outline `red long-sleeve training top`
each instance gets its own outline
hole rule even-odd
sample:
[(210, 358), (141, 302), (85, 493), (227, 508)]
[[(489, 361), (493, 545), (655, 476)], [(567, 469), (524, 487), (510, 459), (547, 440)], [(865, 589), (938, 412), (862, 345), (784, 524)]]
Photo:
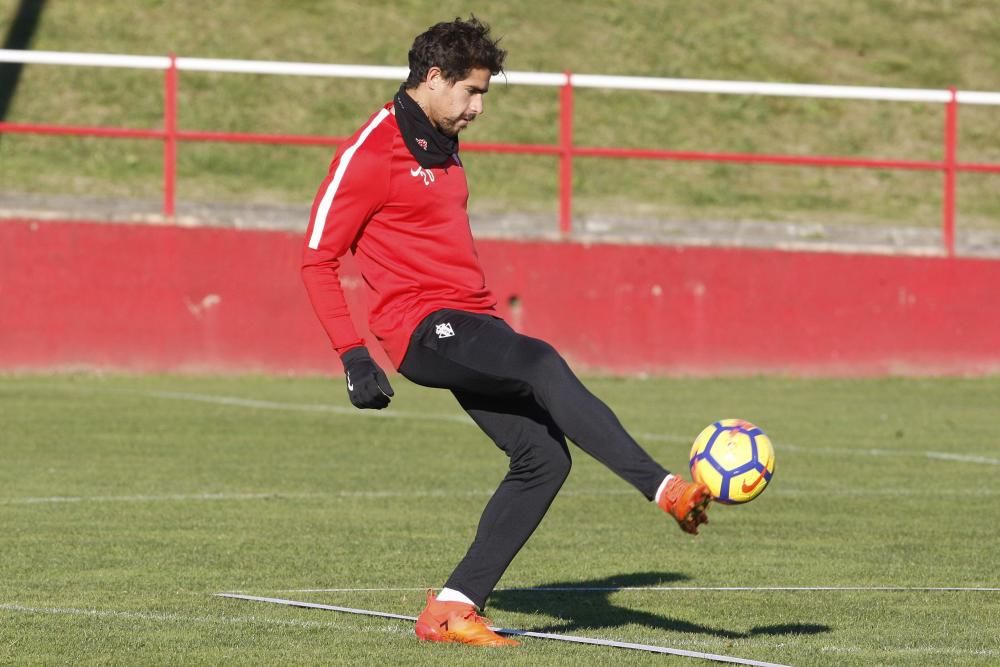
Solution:
[(303, 252), (302, 277), (315, 311), (338, 354), (365, 343), (352, 323), (339, 277), (339, 258), (351, 250), (365, 282), (369, 305), (369, 327), (397, 368), (401, 365), (412, 331), (426, 315), (438, 309), (449, 308), (482, 313), (495, 313), (496, 299), (486, 286), (469, 225), (467, 211), (468, 189), (464, 168), (456, 154), (442, 166), (428, 169), (420, 166), (405, 145), (389, 103), (369, 119), (352, 137), (340, 146), (314, 200)]

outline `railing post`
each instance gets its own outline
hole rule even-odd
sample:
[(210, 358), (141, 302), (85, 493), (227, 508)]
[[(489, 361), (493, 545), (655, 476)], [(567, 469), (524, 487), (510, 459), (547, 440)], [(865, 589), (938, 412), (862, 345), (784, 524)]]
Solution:
[(559, 186), (560, 200), (559, 219), (560, 233), (564, 236), (568, 236), (572, 229), (573, 147), (573, 96), (572, 75), (570, 71), (565, 71), (566, 81), (560, 92), (560, 171)]
[(170, 62), (165, 74), (164, 105), (164, 153), (163, 174), (164, 178), (163, 199), (163, 213), (166, 218), (173, 219), (175, 212), (176, 164), (177, 128), (177, 70), (175, 53), (169, 54)]
[(944, 175), (943, 213), (943, 231), (942, 235), (946, 254), (952, 258), (955, 254), (956, 183), (957, 141), (957, 121), (958, 109), (956, 88), (952, 87), (950, 91), (950, 99), (946, 108), (945, 136)]

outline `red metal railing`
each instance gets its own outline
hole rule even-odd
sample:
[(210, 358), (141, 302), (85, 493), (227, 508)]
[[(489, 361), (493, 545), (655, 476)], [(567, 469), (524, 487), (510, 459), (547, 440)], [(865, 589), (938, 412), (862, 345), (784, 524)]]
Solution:
[(946, 107), (945, 136), (944, 165), (943, 220), (943, 242), (949, 256), (954, 255), (955, 233), (957, 141), (957, 98), (955, 88), (950, 88), (950, 99)]
[[(572, 232), (573, 161), (575, 157), (631, 158), (655, 160), (696, 161), (761, 164), (939, 171), (943, 173), (942, 243), (947, 256), (955, 255), (956, 179), (958, 172), (1000, 173), (1000, 164), (959, 162), (957, 158), (957, 133), (959, 94), (952, 88), (946, 101), (942, 160), (911, 160), (772, 154), (659, 150), (576, 146), (573, 139), (573, 112), (575, 80), (590, 79), (590, 87), (599, 87), (601, 80), (614, 77), (578, 76), (566, 71), (560, 78), (559, 144), (464, 143), (462, 149), (473, 151), (556, 156), (559, 160), (559, 229), (564, 236)], [(0, 132), (51, 135), (66, 135), (159, 140), (163, 142), (163, 214), (168, 218), (175, 216), (177, 143), (189, 141), (324, 146), (335, 146), (347, 138), (311, 135), (247, 133), (182, 130), (178, 128), (178, 58), (170, 53), (166, 66), (140, 65), (146, 67), (164, 69), (164, 125), (162, 130), (0, 122)], [(991, 93), (970, 93), (990, 100), (981, 103), (998, 104), (999, 95)], [(762, 87), (793, 88), (795, 84), (758, 84)], [(759, 85), (739, 82), (714, 82), (720, 85)], [(112, 58), (153, 59), (148, 57), (106, 56)], [(803, 89), (834, 88), (838, 87), (798, 86)], [(898, 99), (914, 99), (941, 100), (924, 96)], [(852, 92), (839, 97), (860, 97)], [(760, 94), (793, 94), (778, 91)], [(906, 89), (883, 89), (887, 91), (906, 91)], [(935, 93), (935, 91), (916, 91), (912, 93)], [(877, 89), (853, 89), (842, 87), (848, 91)], [(805, 95), (820, 96), (809, 90)], [(871, 99), (894, 99), (889, 97)]]
[(165, 133), (164, 144), (164, 196), (163, 211), (165, 216), (172, 218), (175, 213), (176, 169), (176, 152), (178, 135), (177, 120), (177, 94), (178, 82), (176, 56), (172, 52), (169, 56), (170, 64), (165, 73), (164, 100), (164, 129)]

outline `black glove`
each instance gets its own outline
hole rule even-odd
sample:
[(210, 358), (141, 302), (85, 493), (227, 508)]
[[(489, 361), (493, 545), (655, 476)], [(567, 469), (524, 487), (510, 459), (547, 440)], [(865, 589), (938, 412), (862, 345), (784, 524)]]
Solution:
[(341, 357), (346, 375), (346, 383), (350, 400), (355, 407), (365, 409), (382, 409), (387, 407), (394, 393), (384, 372), (372, 359), (366, 347), (357, 347), (347, 351)]

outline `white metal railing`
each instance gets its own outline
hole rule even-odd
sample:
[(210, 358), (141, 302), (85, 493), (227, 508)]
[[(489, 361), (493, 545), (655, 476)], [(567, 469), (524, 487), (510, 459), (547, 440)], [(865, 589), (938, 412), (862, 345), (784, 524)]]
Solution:
[[(496, 77), (511, 84), (560, 87), (571, 83), (575, 88), (593, 88), (671, 92), (687, 92), (867, 100), (948, 103), (951, 99), (951, 90), (860, 86), (833, 85), (648, 77), (510, 71)], [(185, 71), (398, 80), (404, 80), (408, 73), (407, 67), (222, 59), (210, 58), (176, 57), (176, 70)], [(128, 68), (166, 70), (171, 67), (171, 57), (0, 49), (0, 62), (15, 63)], [(1000, 92), (967, 91), (960, 90), (955, 93), (959, 104), (1000, 105)]]
[[(957, 124), (958, 104), (1000, 105), (1000, 92), (760, 82), (510, 71), (496, 78), (511, 84), (560, 88), (559, 141), (556, 145), (466, 143), (464, 149), (473, 150), (559, 156), (560, 231), (571, 231), (572, 167), (573, 157), (627, 158), (777, 164), (938, 171), (944, 175), (942, 239), (947, 254), (954, 255), (955, 181), (958, 172), (1000, 173), (1000, 164), (959, 162), (957, 158)], [(818, 98), (945, 104), (943, 160), (910, 160), (822, 156), (752, 154), (578, 146), (573, 143), (573, 90), (577, 88)], [(180, 130), (177, 126), (177, 73), (181, 71), (377, 79), (400, 81), (408, 77), (407, 67), (332, 64), (162, 56), (151, 56), (0, 49), (0, 63), (151, 69), (165, 71), (164, 129), (90, 127), (0, 122), (0, 132), (158, 139), (164, 141), (164, 215), (173, 218), (176, 171), (176, 146), (179, 141), (208, 141), (310, 145), (329, 145), (343, 140), (338, 137)]]

